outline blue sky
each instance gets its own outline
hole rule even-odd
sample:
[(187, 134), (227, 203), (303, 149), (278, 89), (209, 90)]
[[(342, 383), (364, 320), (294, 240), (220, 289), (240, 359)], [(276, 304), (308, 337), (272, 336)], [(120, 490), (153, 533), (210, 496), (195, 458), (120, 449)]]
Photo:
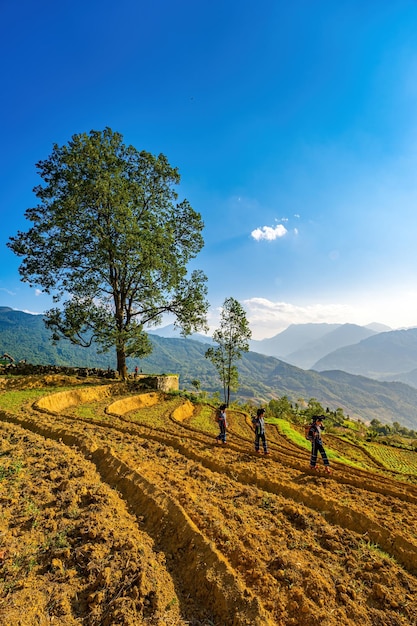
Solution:
[(19, 259), (5, 246), (9, 237), (29, 227), (23, 212), (37, 202), (32, 190), (40, 181), (34, 163), (49, 156), (53, 143), (64, 144), (76, 133), (110, 127), (123, 134), (125, 142), (154, 153), (164, 153), (181, 174), (180, 198), (185, 197), (203, 216), (205, 246), (193, 265), (208, 275), (211, 326), (217, 327), (218, 309), (226, 297), (236, 297), (245, 307), (255, 340), (274, 335), (292, 323), (317, 322), (385, 323), (393, 328), (417, 326), (417, 2), (413, 0), (307, 1), (187, 0), (51, 1), (0, 1), (0, 44), (2, 67), (0, 195), (1, 227), (0, 256), (0, 305), (41, 314), (51, 306), (51, 299), (19, 281)]

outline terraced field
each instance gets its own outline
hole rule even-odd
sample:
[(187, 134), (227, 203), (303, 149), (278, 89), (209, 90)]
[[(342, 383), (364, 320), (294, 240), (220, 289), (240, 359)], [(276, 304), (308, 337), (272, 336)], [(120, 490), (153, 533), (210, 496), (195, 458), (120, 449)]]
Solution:
[(278, 425), (268, 425), (269, 456), (254, 454), (249, 418), (241, 412), (229, 411), (228, 445), (215, 445), (214, 409), (194, 405), (176, 396), (163, 396), (156, 393), (120, 395), (120, 385), (87, 385), (50, 377), (42, 379), (2, 380), (0, 399), (0, 624), (24, 626), (57, 624), (61, 626), (155, 625), (230, 626), (368, 626), (417, 625), (417, 489), (413, 476), (385, 466), (382, 458), (329, 436), (326, 448), (333, 453), (331, 476), (308, 472), (308, 449), (289, 441)]

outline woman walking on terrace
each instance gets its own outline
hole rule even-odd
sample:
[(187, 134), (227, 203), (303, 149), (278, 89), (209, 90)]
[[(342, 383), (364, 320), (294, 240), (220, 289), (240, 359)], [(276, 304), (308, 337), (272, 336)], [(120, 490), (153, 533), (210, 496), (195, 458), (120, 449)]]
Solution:
[(219, 412), (217, 418), (218, 423), (220, 431), (216, 438), (217, 444), (222, 444), (220, 443), (226, 444), (227, 419), (226, 414), (226, 404), (222, 404), (219, 408)]
[(329, 465), (329, 461), (325, 450), (323, 444), (321, 433), (324, 428), (323, 421), (326, 417), (321, 415), (319, 416), (313, 416), (308, 433), (308, 438), (312, 444), (310, 462), (310, 470), (318, 470), (317, 463), (318, 452), (320, 452), (325, 468), (325, 473), (331, 473)]
[(264, 418), (265, 414), (265, 408), (261, 408), (257, 410), (257, 416), (252, 418), (253, 429), (255, 433), (255, 440), (254, 444), (256, 453), (260, 453), (260, 440), (262, 440), (264, 454), (268, 454), (267, 444), (265, 430), (265, 422)]

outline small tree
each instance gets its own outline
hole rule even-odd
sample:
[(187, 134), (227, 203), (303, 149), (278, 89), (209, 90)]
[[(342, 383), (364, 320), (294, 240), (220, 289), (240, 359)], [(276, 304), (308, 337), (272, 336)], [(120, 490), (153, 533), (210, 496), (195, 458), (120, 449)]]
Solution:
[(230, 392), (238, 390), (238, 371), (236, 365), (236, 361), (241, 358), (241, 353), (249, 350), (249, 341), (251, 334), (244, 309), (238, 301), (230, 297), (224, 301), (220, 317), (220, 328), (213, 333), (213, 340), (219, 346), (208, 348), (204, 356), (211, 361), (218, 371), (223, 386), (224, 400), (228, 406), (230, 402)]
[(163, 313), (173, 314), (184, 335), (206, 328), (206, 277), (197, 269), (187, 278), (187, 264), (203, 247), (201, 216), (184, 200), (178, 203), (175, 187), (180, 181), (178, 170), (170, 166), (165, 156), (161, 154), (157, 157), (124, 144), (122, 136), (108, 129), (73, 136), (67, 146), (54, 145), (50, 157), (36, 165), (45, 185), (33, 189), (40, 203), (26, 211), (26, 217), (33, 225), (27, 232), (19, 232), (7, 245), (24, 260), (19, 269), (23, 281), (40, 286), (45, 293), (54, 292), (54, 303), (66, 297), (62, 309), (54, 308), (46, 313), (46, 324), (51, 330), (55, 341), (65, 337), (75, 344), (87, 347), (95, 341), (103, 352), (115, 347), (118, 373), (126, 378), (126, 357), (142, 357), (151, 352), (152, 347), (144, 328), (160, 323)]

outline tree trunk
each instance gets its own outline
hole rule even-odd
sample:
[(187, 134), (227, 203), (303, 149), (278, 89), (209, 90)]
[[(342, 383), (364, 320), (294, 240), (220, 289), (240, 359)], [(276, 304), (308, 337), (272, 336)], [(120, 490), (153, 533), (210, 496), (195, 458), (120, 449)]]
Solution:
[(124, 349), (117, 349), (117, 369), (119, 376), (122, 380), (126, 380), (128, 376), (128, 374), (126, 362), (126, 357)]

